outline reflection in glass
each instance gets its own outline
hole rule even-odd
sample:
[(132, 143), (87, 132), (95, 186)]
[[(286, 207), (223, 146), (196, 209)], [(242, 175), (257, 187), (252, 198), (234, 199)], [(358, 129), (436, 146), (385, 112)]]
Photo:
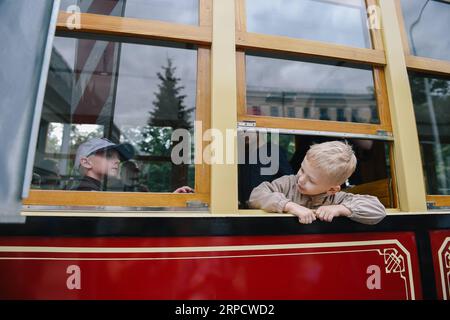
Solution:
[(427, 190), (428, 194), (437, 195), (450, 195), (450, 79), (437, 78), (419, 74), (410, 73), (410, 81), (414, 105), (415, 114), (421, 150), (423, 166)]
[(335, 1), (309, 0), (294, 1), (290, 0), (246, 0), (247, 31), (252, 32), (321, 41), (355, 47), (371, 48), (370, 35), (367, 26), (367, 14), (364, 0), (339, 0)]
[[(177, 129), (186, 129), (193, 135), (196, 99), (196, 51), (185, 49), (92, 40), (56, 37), (51, 59), (37, 148), (33, 184), (33, 188), (50, 189), (72, 189), (72, 185), (80, 179), (78, 170), (73, 168), (75, 155), (79, 145), (89, 139), (105, 137), (115, 143), (129, 143), (134, 147), (136, 156), (128, 163), (122, 163), (119, 176), (107, 178), (102, 183), (102, 190), (171, 192), (184, 185), (194, 186), (194, 164), (174, 165), (171, 160), (172, 143), (170, 134)], [(194, 148), (194, 138), (189, 143)]]
[(62, 0), (60, 10), (66, 12), (71, 5), (77, 5), (82, 13), (88, 13), (115, 16), (119, 16), (142, 19), (160, 20), (169, 22), (198, 25), (199, 0)]
[[(238, 164), (239, 202), (240, 208), (245, 209), (252, 190), (264, 181), (272, 181), (284, 175), (296, 174), (300, 168), (302, 162), (310, 146), (314, 144), (344, 139), (332, 137), (301, 135), (280, 134), (276, 144), (271, 135), (267, 133), (264, 143), (251, 139), (245, 140), (245, 148), (238, 148), (239, 152), (245, 151), (245, 156), (239, 155), (245, 162)], [(367, 194), (375, 196), (388, 208), (393, 208), (395, 204), (392, 185), (389, 142), (358, 139), (346, 139), (352, 146), (358, 161), (357, 167), (354, 173), (342, 187), (343, 191), (359, 194)], [(272, 175), (261, 175), (261, 169), (270, 166), (258, 157), (252, 158), (251, 153), (256, 148), (267, 148), (267, 154), (271, 155), (273, 151), (279, 157), (278, 170)]]
[(378, 110), (374, 90), (373, 72), (368, 69), (360, 69), (352, 67), (347, 67), (342, 63), (335, 65), (328, 65), (247, 55), (246, 60), (247, 95), (247, 114), (252, 115), (260, 115), (278, 117), (286, 117), (366, 123), (379, 123)]
[(442, 1), (430, 0), (402, 0), (401, 2), (406, 31), (409, 41), (411, 52), (414, 55), (437, 59), (450, 60), (450, 3)]

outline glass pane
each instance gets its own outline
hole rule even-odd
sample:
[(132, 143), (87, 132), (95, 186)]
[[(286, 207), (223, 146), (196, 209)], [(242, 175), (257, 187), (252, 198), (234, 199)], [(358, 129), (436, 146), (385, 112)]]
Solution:
[(66, 12), (70, 5), (77, 5), (82, 13), (88, 13), (144, 19), (159, 20), (177, 23), (198, 25), (198, 13), (199, 9), (198, 0), (61, 0), (61, 10)]
[(410, 73), (410, 81), (414, 105), (415, 114), (420, 143), (425, 180), (428, 194), (437, 195), (450, 195), (450, 78), (445, 79), (441, 78), (429, 77), (420, 74)]
[[(93, 163), (75, 165), (76, 152), (81, 144), (94, 138), (107, 138), (115, 144), (121, 143), (135, 154), (133, 158), (116, 166), (113, 171), (97, 172), (95, 179), (101, 182), (99, 189), (105, 191), (171, 192), (184, 185), (194, 186), (193, 160), (194, 141), (193, 137), (196, 100), (197, 51), (188, 49), (82, 39), (56, 37), (54, 44), (43, 109), (36, 155), (33, 188), (76, 190), (86, 176), (93, 177), (87, 173)], [(184, 129), (186, 134), (186, 146), (181, 153), (188, 160), (176, 165), (171, 153), (177, 143), (170, 140), (175, 129)], [(114, 155), (94, 152), (85, 158), (92, 156), (112, 160)], [(126, 160), (122, 153), (121, 160)]]
[(247, 97), (247, 114), (252, 115), (261, 115), (265, 116), (344, 121), (364, 123), (379, 123), (378, 111), (374, 89), (373, 71), (369, 69), (360, 69), (352, 67), (348, 67), (343, 63), (336, 63), (339, 65), (329, 65), (306, 62), (270, 58), (246, 55)]
[(276, 35), (320, 41), (356, 47), (371, 48), (370, 34), (367, 27), (367, 14), (364, 0), (338, 0), (334, 1), (314, 0), (304, 0), (300, 1), (284, 0), (246, 0), (247, 27), (247, 31), (256, 33)]
[[(272, 134), (263, 134), (257, 138), (255, 133), (248, 132), (244, 133), (240, 132), (238, 176), (239, 190), (239, 202), (241, 208), (247, 208), (247, 202), (253, 189), (265, 181), (272, 181), (282, 176), (296, 174), (300, 168), (302, 162), (308, 150), (311, 145), (330, 141), (343, 140), (333, 137), (281, 134), (276, 136)], [(368, 194), (377, 196), (387, 209), (394, 207), (394, 199), (392, 186), (389, 143), (380, 141), (356, 139), (346, 139), (352, 146), (358, 161), (356, 170), (342, 187), (343, 191), (354, 193)], [(270, 175), (260, 170), (264, 168), (271, 168)]]
[(402, 10), (405, 22), (405, 28), (409, 41), (411, 52), (414, 55), (437, 59), (450, 60), (450, 3), (444, 1), (428, 0), (401, 0)]

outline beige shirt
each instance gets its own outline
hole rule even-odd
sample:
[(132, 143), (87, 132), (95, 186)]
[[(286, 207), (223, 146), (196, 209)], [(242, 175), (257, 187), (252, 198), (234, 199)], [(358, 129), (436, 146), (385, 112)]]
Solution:
[(305, 207), (315, 210), (321, 206), (332, 205), (343, 205), (351, 211), (350, 219), (365, 224), (375, 224), (381, 221), (386, 215), (385, 209), (377, 197), (366, 195), (358, 195), (342, 192), (338, 192), (333, 195), (321, 194), (313, 196), (302, 195), (299, 191), (297, 185), (298, 177), (295, 175), (287, 175), (270, 182), (263, 182), (251, 192), (249, 203), (249, 207), (257, 209), (262, 209), (268, 212), (275, 212), (282, 213), (287, 202), (293, 202)]

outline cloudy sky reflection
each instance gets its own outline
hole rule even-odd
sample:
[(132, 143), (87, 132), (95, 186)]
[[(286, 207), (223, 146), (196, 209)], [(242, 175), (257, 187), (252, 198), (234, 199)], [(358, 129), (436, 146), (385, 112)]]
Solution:
[[(406, 33), (407, 32), (412, 53), (419, 56), (427, 57), (437, 59), (450, 60), (450, 5), (439, 1), (415, 0), (402, 0), (402, 9), (405, 22)], [(420, 14), (422, 8), (424, 8), (421, 17)], [(414, 27), (415, 21), (417, 23)]]
[(371, 48), (370, 37), (367, 27), (366, 20), (366, 8), (363, 0), (303, 0), (299, 1), (287, 0), (246, 0), (247, 20), (247, 31), (252, 32), (285, 36), (326, 42), (356, 47)]

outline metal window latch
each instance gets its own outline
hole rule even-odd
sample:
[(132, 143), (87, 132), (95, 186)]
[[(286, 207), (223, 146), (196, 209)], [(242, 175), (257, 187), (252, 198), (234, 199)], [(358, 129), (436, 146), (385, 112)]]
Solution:
[(256, 121), (252, 120), (247, 120), (239, 122), (238, 123), (238, 127), (256, 127)]
[(385, 130), (377, 130), (377, 133), (375, 133), (379, 136), (391, 137), (393, 136), (392, 133)]
[(186, 201), (186, 207), (189, 208), (207, 208), (208, 206), (208, 204), (203, 202), (199, 200), (189, 200), (191, 201)]
[(436, 206), (436, 203), (433, 201), (427, 201), (427, 209), (430, 210), (450, 210), (450, 207), (448, 206)]
[(427, 201), (427, 209), (430, 210), (434, 209), (438, 209), (440, 207), (437, 207), (435, 202), (433, 201)]

